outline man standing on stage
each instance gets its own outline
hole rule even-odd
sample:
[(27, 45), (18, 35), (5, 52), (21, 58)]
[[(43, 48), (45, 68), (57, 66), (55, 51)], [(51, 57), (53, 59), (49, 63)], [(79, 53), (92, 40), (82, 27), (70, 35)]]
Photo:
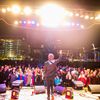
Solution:
[[(48, 60), (45, 62), (44, 67), (44, 76), (46, 81), (47, 89), (47, 100), (50, 100), (50, 92), (51, 92), (52, 97), (53, 96), (53, 92), (54, 80), (55, 77), (57, 72), (57, 64), (60, 60), (61, 59), (62, 51), (58, 52), (60, 53), (60, 55), (59, 59), (54, 59), (54, 54), (50, 53), (48, 55)], [(51, 90), (52, 91), (50, 91), (50, 90)]]

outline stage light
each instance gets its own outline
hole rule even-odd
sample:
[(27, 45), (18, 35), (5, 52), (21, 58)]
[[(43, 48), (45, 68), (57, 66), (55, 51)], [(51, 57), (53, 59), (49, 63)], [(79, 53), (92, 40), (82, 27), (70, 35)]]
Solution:
[(48, 4), (46, 5), (45, 5), (39, 9), (37, 14), (41, 17), (41, 24), (46, 27), (57, 27), (61, 25), (64, 21), (64, 19), (66, 15), (65, 10), (61, 7), (57, 6), (59, 5), (53, 4)]
[(82, 18), (85, 16), (83, 15), (79, 16)]
[(17, 25), (18, 25), (18, 21), (15, 21), (14, 24)]
[(67, 26), (71, 26), (71, 23), (69, 22), (66, 23)]
[(38, 23), (35, 25), (39, 27), (41, 25)]
[(90, 20), (94, 19), (94, 17), (90, 17)]
[(74, 15), (71, 11), (69, 14), (69, 16), (73, 16)]
[(95, 18), (96, 20), (100, 19), (100, 15), (97, 15)]
[(24, 15), (24, 13), (22, 12), (19, 13), (22, 15)]
[(33, 21), (30, 23), (34, 24), (37, 22)]
[(25, 15), (29, 15), (33, 12), (32, 11), (30, 7), (25, 7), (24, 9), (24, 13)]
[(19, 21), (20, 25), (22, 22), (23, 21)]
[(23, 21), (24, 24), (26, 24), (26, 21)]
[(89, 16), (87, 15), (83, 18), (88, 19), (89, 19)]
[(79, 16), (79, 13), (76, 13), (75, 16)]
[(11, 8), (8, 7), (7, 10), (8, 12), (11, 11)]
[(99, 17), (95, 17), (95, 20), (99, 19), (97, 18)]
[(65, 11), (65, 16), (73, 16), (73, 13), (68, 11)]
[(1, 11), (3, 12), (1, 13), (6, 13), (6, 9), (4, 8), (3, 7)]
[(75, 25), (79, 26), (81, 24), (78, 23)]
[(74, 24), (76, 23), (72, 23), (72, 26), (76, 25)]
[(83, 29), (84, 29), (84, 25), (79, 26)]
[(19, 14), (20, 10), (20, 7), (17, 5), (13, 5), (11, 9), (12, 13), (17, 14)]
[(31, 21), (26, 22), (29, 24), (31, 24)]

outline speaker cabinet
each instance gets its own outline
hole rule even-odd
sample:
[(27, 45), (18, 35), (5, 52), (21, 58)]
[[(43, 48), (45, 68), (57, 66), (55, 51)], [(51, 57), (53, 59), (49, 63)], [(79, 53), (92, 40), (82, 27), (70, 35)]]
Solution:
[(35, 94), (40, 94), (45, 93), (45, 86), (35, 86), (34, 91)]
[(100, 93), (100, 85), (98, 84), (93, 84), (92, 86), (92, 84), (88, 86), (88, 90), (92, 93)]
[(73, 88), (77, 90), (79, 90), (83, 89), (84, 85), (83, 82), (79, 81), (72, 81), (73, 83)]
[(54, 90), (54, 92), (55, 92), (62, 95), (62, 94), (66, 93), (67, 89), (64, 87), (60, 86), (56, 86)]
[(5, 93), (6, 91), (6, 85), (4, 84), (0, 84), (0, 93)]

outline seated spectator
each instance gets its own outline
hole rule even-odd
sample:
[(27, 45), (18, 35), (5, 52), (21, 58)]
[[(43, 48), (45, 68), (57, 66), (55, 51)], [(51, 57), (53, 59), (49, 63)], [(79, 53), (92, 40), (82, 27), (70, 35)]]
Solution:
[(54, 80), (55, 87), (56, 86), (61, 85), (62, 79), (59, 79), (61, 78), (57, 75)]

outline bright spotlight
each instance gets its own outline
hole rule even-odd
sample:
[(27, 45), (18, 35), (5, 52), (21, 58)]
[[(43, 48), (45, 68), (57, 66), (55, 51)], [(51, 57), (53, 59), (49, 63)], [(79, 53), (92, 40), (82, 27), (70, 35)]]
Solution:
[(61, 7), (57, 6), (59, 5), (53, 4), (48, 4), (46, 5), (45, 5), (39, 9), (37, 13), (41, 18), (41, 24), (45, 26), (46, 27), (57, 27), (61, 25), (64, 21), (66, 15), (65, 10)]
[(94, 19), (94, 17), (90, 17), (90, 20)]
[(79, 26), (82, 28), (80, 29), (84, 29), (84, 25)]
[(24, 9), (24, 13), (25, 15), (29, 15), (33, 12), (32, 11), (30, 7), (25, 7)]
[(4, 8), (2, 8), (2, 13), (6, 13), (6, 9)]
[(72, 23), (72, 26), (76, 25), (74, 24), (76, 23)]
[(33, 24), (35, 24), (35, 21), (30, 22)]
[(23, 21), (24, 24), (26, 24), (26, 21)]
[(38, 23), (35, 25), (39, 27), (41, 25)]
[(79, 26), (81, 24), (78, 23), (75, 25)]
[(20, 11), (20, 7), (17, 5), (13, 5), (11, 10), (14, 14), (18, 14)]
[(79, 16), (82, 18), (85, 16), (83, 15)]
[(8, 7), (7, 10), (8, 12), (12, 10)]
[(71, 24), (72, 23), (68, 22), (67, 21), (66, 26), (71, 26)]
[(75, 16), (79, 16), (79, 13), (76, 13)]
[(22, 22), (23, 21), (19, 21), (20, 25)]
[(15, 21), (14, 24), (17, 25), (18, 25), (18, 21)]
[(71, 11), (69, 14), (69, 16), (73, 16), (74, 15)]
[(96, 16), (95, 19), (98, 20), (100, 19), (100, 14)]
[(83, 18), (88, 19), (89, 19), (89, 16), (87, 15)]
[(29, 24), (31, 24), (31, 21), (26, 22)]
[(73, 14), (73, 13), (68, 11), (65, 11), (65, 16), (71, 16), (72, 18)]

